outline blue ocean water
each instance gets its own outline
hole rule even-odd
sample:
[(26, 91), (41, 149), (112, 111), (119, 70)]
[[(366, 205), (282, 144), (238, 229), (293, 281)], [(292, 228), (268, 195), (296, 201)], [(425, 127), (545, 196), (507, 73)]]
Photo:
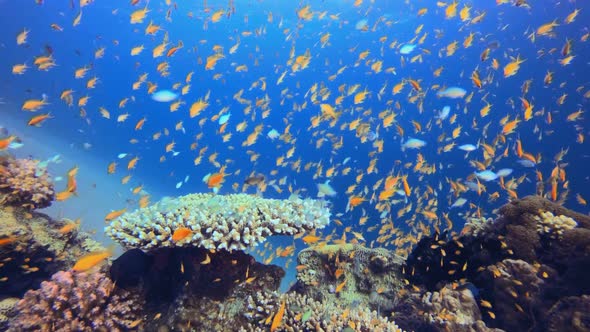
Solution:
[[(2, 1), (0, 47), (2, 116), (26, 123), (32, 114), (19, 110), (24, 100), (46, 97), (50, 104), (36, 114), (48, 111), (54, 116), (37, 129), (41, 135), (57, 136), (77, 145), (90, 144), (89, 152), (103, 163), (104, 174), (89, 175), (88, 183), (106, 176), (120, 178), (130, 174), (129, 189), (145, 183), (144, 189), (161, 197), (211, 191), (201, 178), (220, 169), (207, 158), (216, 152), (218, 165), (227, 165), (227, 176), (219, 194), (236, 192), (251, 172), (265, 174), (267, 184), (274, 181), (279, 190), (270, 185), (262, 196), (270, 198), (289, 198), (289, 187), (303, 197), (316, 197), (318, 184), (328, 180), (338, 194), (329, 199), (336, 223), (322, 234), (334, 233), (333, 238), (354, 238), (350, 231), (361, 233), (368, 245), (393, 246), (392, 239), (378, 244), (380, 225), (393, 221), (394, 227), (417, 237), (422, 233), (417, 226), (435, 223), (421, 212), (434, 211), (443, 229), (446, 213), (459, 231), (466, 216), (493, 216), (492, 211), (511, 199), (499, 181), (485, 182), (485, 192), (467, 191), (454, 196), (450, 182), (464, 183), (478, 170), (470, 160), (486, 163), (489, 170), (511, 168), (514, 172), (503, 181), (521, 178), (515, 191), (520, 197), (537, 193), (537, 171), (543, 175), (543, 194), (550, 193), (550, 172), (558, 165), (566, 172), (566, 181), (558, 181), (558, 194), (568, 193), (564, 205), (588, 213), (584, 200), (590, 197), (587, 170), (590, 153), (587, 142), (577, 143), (578, 135), (588, 136), (586, 112), (576, 121), (568, 121), (568, 115), (588, 107), (588, 34), (589, 10), (580, 3), (543, 1), (520, 7), (509, 4), (459, 2), (456, 18), (445, 18), (447, 5), (430, 2), (363, 2), (357, 8), (352, 1), (311, 1), (307, 2), (263, 1), (235, 1), (233, 9), (227, 1), (188, 2), (142, 1), (134, 7), (127, 2), (103, 0), (81, 8), (78, 2), (56, 1)], [(191, 71), (190, 93), (180, 96), (180, 110), (171, 113), (169, 103), (159, 103), (151, 99), (145, 83), (135, 91), (131, 86), (143, 74), (160, 89), (175, 89), (179, 93)], [(412, 191), (408, 198), (398, 193), (385, 216), (375, 207), (386, 176), (404, 175)], [(354, 119), (369, 127), (384, 145), (380, 153), (371, 140), (364, 142), (348, 127)], [(332, 126), (328, 118), (312, 129), (312, 118), (321, 115), (320, 103), (331, 104), (341, 114)], [(538, 158), (535, 168), (521, 167), (515, 151), (518, 138), (525, 151)], [(154, 58), (151, 51), (168, 37), (168, 50), (180, 41), (185, 45), (173, 55)], [(450, 99), (437, 97), (438, 88), (456, 86), (466, 89), (468, 98)], [(51, 53), (57, 65), (46, 72), (35, 69), (35, 57)], [(346, 91), (355, 84), (369, 92), (364, 103), (355, 104)], [(191, 104), (209, 95), (209, 106), (196, 118), (188, 117)], [(481, 145), (468, 155), (455, 147), (447, 153), (439, 150), (450, 143)], [(516, 58), (525, 59), (514, 76), (504, 77), (502, 68)], [(204, 68), (207, 59), (218, 45), (224, 55), (211, 71)], [(419, 150), (401, 150), (402, 141), (414, 137), (428, 144)], [(574, 57), (570, 65), (561, 65), (563, 45), (570, 39)], [(513, 133), (502, 134), (501, 118), (521, 120)], [(553, 35), (531, 37), (539, 27), (556, 19)], [(379, 115), (383, 110), (397, 113), (396, 123), (385, 129)], [(131, 13), (146, 6), (149, 10), (142, 24), (130, 24)], [(309, 51), (310, 66), (295, 72), (291, 63)], [(232, 115), (223, 134), (216, 118), (226, 106)], [(437, 170), (430, 175), (414, 170), (419, 156)], [(288, 127), (292, 136), (287, 142), (265, 137), (272, 128), (283, 134)], [(520, 97), (534, 104), (533, 117), (525, 122)], [(438, 125), (435, 117), (446, 104), (451, 107), (450, 118)], [(259, 124), (262, 130), (255, 144), (243, 147), (243, 143)], [(73, 89), (74, 106), (68, 107), (60, 98), (61, 92)], [(353, 194), (366, 200), (348, 213), (346, 205)], [(400, 45), (413, 42), (417, 48), (406, 57), (399, 54)], [(12, 75), (11, 66), (24, 62), (30, 68), (22, 75)], [(484, 162), (482, 143), (496, 148), (495, 155)], [(162, 27), (153, 37), (143, 32), (150, 21)], [(25, 45), (16, 45), (15, 37), (25, 29), (30, 31)], [(111, 207), (136, 209), (137, 197)], [(297, 13), (308, 5), (312, 13), (311, 20), (300, 19)], [(481, 89), (474, 86), (471, 76), (476, 69), (484, 83)], [(155, 68), (167, 61), (170, 73), (163, 78)], [(75, 69), (90, 68), (83, 80), (74, 78)], [(118, 163), (116, 174), (106, 175), (106, 166), (113, 161)], [(470, 5), (470, 18), (461, 20), (458, 11)], [(233, 98), (241, 89), (251, 108)], [(576, 9), (582, 9), (570, 25), (563, 20)], [(136, 169), (126, 170), (127, 161), (139, 156)], [(85, 87), (90, 77), (99, 78), (95, 90)], [(458, 197), (468, 200), (463, 207), (450, 209)], [(131, 48), (143, 45), (145, 50), (135, 57), (130, 55)], [(367, 32), (355, 29), (356, 22), (367, 20)], [(75, 106), (82, 95), (90, 97), (86, 107)], [(210, 20), (217, 10), (226, 10), (217, 23)], [(569, 152), (557, 164), (553, 157), (564, 149)], [(491, 103), (489, 115), (482, 117), (479, 109)], [(100, 106), (110, 111), (110, 120), (100, 116)], [(419, 93), (410, 86), (410, 78), (422, 85)], [(473, 33), (472, 47), (463, 47), (463, 41)], [(448, 44), (457, 43), (455, 54), (447, 55)], [(404, 82), (400, 94), (391, 93), (395, 85)], [(235, 127), (244, 120), (248, 127), (241, 133)], [(200, 150), (205, 148), (200, 165), (194, 165)], [(543, 83), (548, 71), (554, 76), (551, 84)], [(164, 148), (174, 141), (176, 156)], [(104, 47), (104, 57), (95, 59), (95, 51)], [(312, 99), (314, 85), (324, 94)], [(136, 123), (145, 117), (143, 129), (135, 130)], [(82, 12), (80, 24), (73, 27), (73, 19)], [(456, 139), (450, 136), (459, 125), (462, 130)], [(130, 114), (124, 122), (116, 122), (120, 114)], [(380, 73), (370, 67), (382, 60)], [(258, 104), (268, 103), (268, 117)], [(320, 38), (329, 33), (329, 40), (323, 47)], [(291, 245), (292, 239), (281, 239), (279, 245)], [(488, 48), (490, 57), (482, 61), (482, 53)], [(239, 65), (247, 65), (247, 71), (235, 72)], [(471, 21), (479, 15), (485, 15), (479, 24)], [(118, 106), (122, 99), (129, 98), (124, 109)], [(342, 105), (334, 105), (337, 97), (343, 95)], [(423, 16), (416, 15), (421, 8), (428, 8)], [(157, 131), (163, 134), (157, 141), (152, 138)], [(374, 173), (367, 171), (376, 158)], [(527, 93), (522, 90), (527, 81), (531, 82)], [(228, 51), (240, 41), (235, 54)], [(405, 207), (409, 211), (400, 216), (397, 212)], [(64, 31), (51, 28), (51, 24), (58, 24)], [(368, 217), (366, 224), (358, 224), (362, 217)], [(273, 250), (266, 250), (262, 256), (267, 258)], [(116, 156), (121, 153), (129, 154), (122, 160)], [(491, 68), (494, 58), (500, 68)], [(334, 176), (325, 174), (333, 166)], [(175, 130), (180, 121), (184, 130)], [(284, 82), (276, 84), (284, 72)], [(281, 156), (285, 163), (276, 165)], [(557, 101), (567, 94), (562, 104)], [(367, 50), (366, 58), (358, 59)]]

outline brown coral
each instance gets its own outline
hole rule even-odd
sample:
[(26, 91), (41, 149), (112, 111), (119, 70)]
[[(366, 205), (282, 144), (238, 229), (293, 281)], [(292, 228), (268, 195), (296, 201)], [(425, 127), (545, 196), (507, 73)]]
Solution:
[(4, 194), (0, 199), (1, 204), (16, 206), (21, 206), (30, 210), (42, 208), (50, 206), (55, 196), (55, 192), (52, 180), (46, 168), (39, 166), (39, 161), (32, 159), (24, 159), (6, 158), (0, 162), (1, 173), (0, 171), (0, 193)]
[(17, 303), (16, 309), (18, 313), (10, 325), (10, 330), (15, 331), (94, 331), (98, 330), (119, 331), (128, 330), (139, 323), (138, 311), (142, 305), (126, 291), (114, 288), (114, 284), (102, 273), (77, 273), (70, 271), (60, 271), (52, 276), (51, 280), (43, 282), (40, 289), (28, 291), (22, 300)]

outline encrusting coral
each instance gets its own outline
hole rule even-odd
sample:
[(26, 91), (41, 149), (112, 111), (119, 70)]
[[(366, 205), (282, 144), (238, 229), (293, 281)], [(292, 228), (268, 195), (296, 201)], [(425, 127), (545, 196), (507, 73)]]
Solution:
[(55, 192), (52, 180), (46, 168), (39, 165), (39, 161), (32, 159), (17, 159), (10, 157), (3, 157), (0, 161), (0, 192), (2, 195), (0, 198), (0, 204), (15, 206), (21, 206), (30, 210), (43, 208), (50, 206), (55, 196)]
[[(329, 223), (330, 213), (324, 202), (310, 199), (280, 200), (263, 198), (245, 194), (220, 195), (199, 193), (175, 198), (166, 198), (154, 205), (124, 214), (112, 222), (105, 230), (109, 236), (127, 248), (138, 248), (148, 251), (164, 247), (198, 247), (209, 249), (243, 250), (261, 243), (270, 235), (291, 235), (324, 227)], [(185, 229), (190, 235), (178, 241), (173, 241), (173, 233), (179, 229)]]
[(119, 289), (109, 280), (105, 274), (98, 272), (92, 273), (65, 271), (60, 271), (52, 276), (51, 280), (42, 282), (40, 290), (29, 290), (16, 306), (17, 314), (10, 324), (9, 331), (126, 331), (137, 327), (141, 322), (138, 315), (143, 303), (138, 303), (138, 299), (125, 290)]

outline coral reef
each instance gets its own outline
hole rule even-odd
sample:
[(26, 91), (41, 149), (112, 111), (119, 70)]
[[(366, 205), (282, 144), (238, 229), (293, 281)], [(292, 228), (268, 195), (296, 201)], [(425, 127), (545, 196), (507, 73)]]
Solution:
[(242, 313), (247, 307), (246, 298), (260, 292), (277, 290), (285, 273), (279, 266), (259, 264), (253, 257), (241, 251), (229, 252), (224, 250), (212, 252), (201, 248), (163, 248), (146, 254), (138, 250), (129, 251), (114, 261), (110, 271), (111, 278), (119, 285), (123, 283), (128, 290), (143, 295), (146, 300), (145, 316), (159, 318), (146, 322), (145, 330), (158, 330), (167, 326), (173, 329), (180, 330), (190, 327), (200, 331), (212, 331), (235, 330), (240, 326), (248, 323)]
[[(499, 209), (500, 216), (496, 220), (486, 222), (474, 229), (470, 224), (458, 235), (447, 238), (446, 234), (438, 234), (421, 240), (407, 260), (404, 270), (409, 281), (431, 292), (438, 291), (448, 284), (471, 285), (475, 289), (483, 320), (487, 326), (499, 328), (509, 331), (555, 331), (557, 326), (546, 322), (549, 315), (557, 321), (564, 320), (563, 325), (572, 327), (572, 330), (586, 330), (585, 326), (590, 325), (583, 314), (590, 288), (590, 217), (572, 211), (538, 196), (530, 196), (508, 203)], [(404, 321), (399, 321), (400, 325), (405, 328)]]
[(341, 245), (328, 245), (312, 247), (302, 250), (298, 255), (298, 263), (297, 282), (292, 289), (297, 292), (304, 294), (320, 302), (337, 302), (344, 306), (367, 306), (371, 309), (386, 313), (391, 312), (397, 291), (402, 287), (402, 274), (401, 267), (403, 260), (392, 252), (381, 248), (370, 249), (356, 244), (345, 244)]
[[(257, 293), (247, 298), (248, 306), (244, 316), (248, 318), (249, 324), (240, 328), (242, 332), (266, 331), (282, 307), (284, 312), (277, 328), (281, 331), (374, 331), (398, 332), (402, 330), (393, 321), (379, 315), (376, 311), (372, 311), (365, 306), (349, 307), (329, 301), (319, 302), (305, 295), (288, 293), (280, 295), (276, 293)], [(269, 317), (274, 318), (269, 321)]]
[[(288, 235), (325, 227), (329, 222), (330, 213), (324, 202), (310, 199), (281, 200), (267, 199), (245, 194), (220, 195), (210, 194), (192, 194), (182, 197), (164, 199), (152, 206), (124, 214), (110, 224), (105, 230), (108, 235), (126, 248), (139, 248), (147, 251), (164, 247), (201, 247), (207, 249), (243, 250), (263, 242), (267, 236), (278, 234)], [(187, 237), (177, 241), (173, 240), (174, 231), (182, 229), (190, 233)]]
[(125, 331), (138, 327), (141, 322), (139, 313), (143, 304), (135, 297), (125, 290), (119, 289), (102, 273), (80, 273), (69, 271), (60, 271), (52, 276), (50, 281), (43, 281), (40, 289), (28, 291), (22, 300), (17, 303), (16, 308), (17, 314), (11, 322), (9, 330), (14, 331)]
[(46, 167), (39, 166), (39, 161), (32, 159), (17, 159), (10, 157), (3, 157), (0, 161), (0, 205), (20, 206), (29, 210), (38, 209), (50, 206), (55, 196), (54, 186), (52, 180), (47, 171)]
[(83, 232), (73, 229), (67, 232), (63, 231), (62, 227), (70, 223), (66, 221), (56, 221), (44, 214), (29, 211), (20, 207), (9, 207), (5, 206), (0, 208), (0, 243), (0, 296), (9, 296), (20, 297), (29, 289), (38, 287), (42, 280), (46, 280), (57, 271), (71, 268), (78, 258), (89, 251), (84, 248), (84, 243), (88, 241), (90, 236)]
[(459, 288), (453, 285), (446, 285), (438, 291), (432, 292), (422, 292), (410, 289), (405, 289), (399, 293), (394, 317), (397, 323), (406, 329), (416, 331), (463, 331), (468, 332), (502, 331), (498, 329), (489, 329), (482, 320), (480, 310), (473, 294), (469, 288), (465, 287)]

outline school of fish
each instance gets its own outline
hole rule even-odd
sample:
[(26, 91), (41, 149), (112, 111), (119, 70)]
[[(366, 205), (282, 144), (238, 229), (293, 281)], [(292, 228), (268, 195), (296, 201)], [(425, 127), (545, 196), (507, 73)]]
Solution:
[[(28, 125), (42, 128), (48, 121), (57, 122), (73, 109), (78, 112), (81, 128), (92, 127), (96, 122), (109, 123), (113, 131), (125, 131), (132, 137), (121, 145), (127, 148), (105, 164), (105, 171), (130, 187), (139, 207), (146, 207), (151, 200), (142, 183), (132, 177), (136, 170), (148, 164), (167, 164), (182, 158), (194, 168), (193, 180), (169, 167), (176, 189), (190, 185), (220, 193), (244, 191), (274, 197), (315, 196), (332, 201), (335, 226), (330, 232), (295, 235), (307, 245), (350, 242), (392, 248), (405, 257), (421, 237), (446, 230), (457, 232), (463, 223), (452, 221), (491, 216), (491, 208), (525, 195), (538, 194), (560, 203), (587, 205), (583, 193), (570, 190), (570, 181), (582, 181), (567, 177), (569, 149), (587, 148), (584, 107), (590, 98), (590, 82), (575, 87), (568, 81), (575, 66), (588, 66), (576, 52), (590, 39), (590, 31), (579, 18), (583, 10), (565, 2), (550, 4), (568, 15), (547, 18), (546, 23), (535, 27), (498, 16), (526, 17), (543, 10), (525, 1), (497, 0), (493, 10), (474, 1), (432, 2), (407, 1), (403, 4), (406, 21), (380, 11), (379, 1), (357, 0), (344, 3), (338, 11), (331, 11), (318, 2), (299, 2), (295, 11), (265, 12), (265, 21), (250, 19), (242, 5), (233, 1), (213, 4), (205, 0), (191, 6), (167, 0), (161, 3), (131, 0), (107, 14), (125, 21), (134, 43), (99, 38), (94, 51), (80, 56), (81, 64), (61, 63), (58, 52), (37, 53), (37, 47), (30, 47), (30, 56), (10, 68), (15, 78), (26, 77), (33, 69), (49, 76), (59, 66), (70, 68), (74, 84), (60, 86), (61, 93), (23, 100), (20, 111), (32, 113)], [(85, 25), (85, 18), (99, 11), (98, 2), (83, 0), (46, 28), (58, 38), (62, 32)], [(99, 63), (124, 59), (135, 63), (133, 79), (122, 77), (128, 90), (110, 91)], [(294, 260), (295, 244), (275, 248), (268, 242), (257, 251), (267, 264), (283, 257), (287, 268)], [(76, 196), (76, 166), (67, 174), (68, 184), (56, 197), (59, 202)], [(543, 145), (561, 135), (554, 130), (555, 125), (568, 126), (573, 141), (556, 148)], [(109, 256), (109, 252), (86, 256), (74, 269), (85, 270)], [(24, 47), (36, 32), (24, 25), (13, 47)], [(123, 202), (112, 211), (105, 211), (105, 221), (111, 221), (130, 209)], [(175, 27), (175, 22), (189, 20), (194, 31), (187, 35)], [(100, 91), (117, 94), (117, 102), (106, 102), (94, 97)], [(170, 113), (164, 121), (149, 108), (166, 106)], [(177, 229), (172, 239), (179, 242), (191, 233), (189, 229)], [(280, 324), (285, 303), (272, 321), (271, 332)], [(0, 150), (5, 150), (15, 137), (0, 137)], [(146, 144), (159, 151), (159, 158), (145, 155)], [(538, 102), (550, 94), (552, 103)], [(481, 30), (483, 25), (497, 27), (492, 31)], [(193, 65), (175, 67), (181, 60)], [(244, 85), (234, 90), (235, 81)]]

